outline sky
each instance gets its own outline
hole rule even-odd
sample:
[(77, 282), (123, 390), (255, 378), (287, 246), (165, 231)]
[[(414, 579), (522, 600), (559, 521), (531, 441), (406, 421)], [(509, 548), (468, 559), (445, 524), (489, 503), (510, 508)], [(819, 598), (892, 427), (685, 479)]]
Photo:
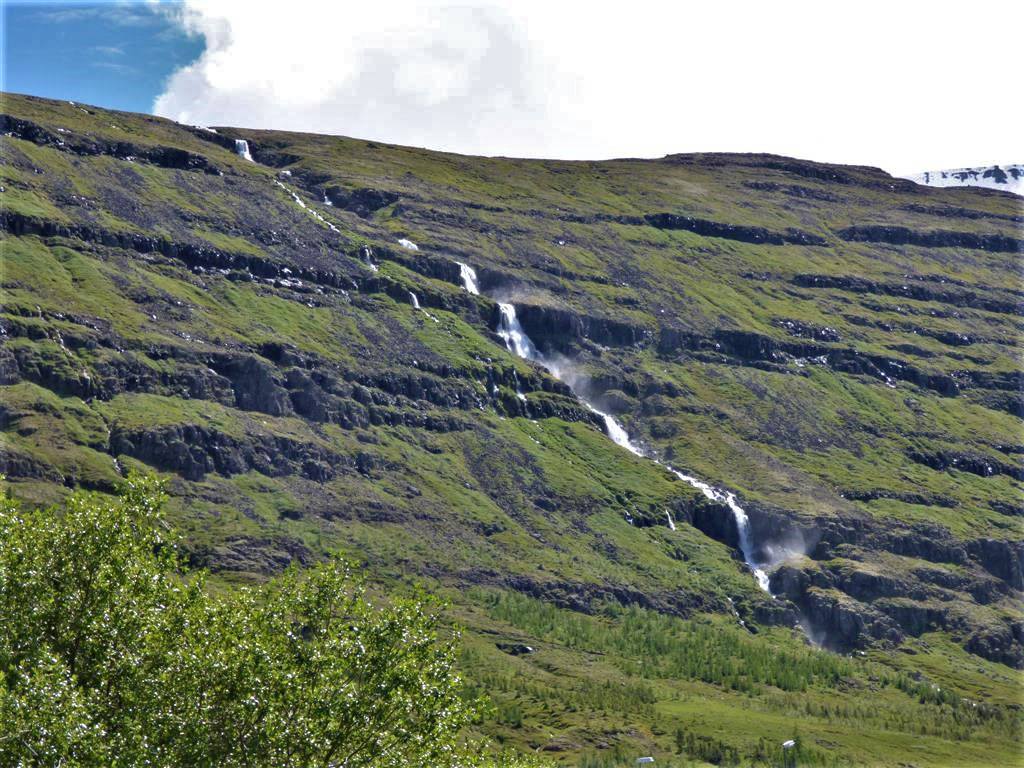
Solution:
[(571, 0), (479, 0), (369, 3), (294, 1), (273, 4), (228, 0), (131, 3), (7, 3), (5, 7), (4, 89), (151, 113), (193, 124), (313, 131), (472, 154), (589, 159), (706, 151), (769, 152), (823, 161), (878, 166), (895, 173), (1024, 161), (1024, 100), (1019, 98), (1022, 57), (1015, 40), (1024, 20), (1024, 3), (1003, 0), (811, 2), (800, 0), (597, 3)]

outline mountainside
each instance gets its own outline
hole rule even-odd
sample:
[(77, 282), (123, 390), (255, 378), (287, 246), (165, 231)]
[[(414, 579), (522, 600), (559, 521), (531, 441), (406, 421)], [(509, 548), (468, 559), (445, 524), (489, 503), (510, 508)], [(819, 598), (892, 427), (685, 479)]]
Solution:
[(468, 629), (463, 663), (471, 684), (493, 696), (497, 714), (481, 730), (561, 759), (632, 763), (633, 758), (770, 761), (797, 725), (807, 764), (991, 765), (1020, 760), (1019, 670), (1024, 667), (1021, 330), (1024, 305), (1022, 198), (987, 190), (925, 187), (866, 167), (834, 166), (768, 155), (672, 155), (659, 160), (576, 162), (469, 157), (321, 135), (179, 125), (162, 119), (14, 95), (2, 96), (2, 347), (0, 351), (0, 460), (11, 494), (45, 504), (78, 487), (109, 493), (131, 467), (167, 476), (174, 518), (194, 565), (209, 567), (225, 584), (251, 580), (336, 552), (361, 561), (386, 590), (423, 582), (453, 600), (451, 615)]
[(967, 186), (989, 188), (1020, 195), (1024, 194), (1024, 165), (1017, 164), (1002, 166), (964, 168), (925, 172), (905, 177), (919, 184), (940, 187), (960, 187)]

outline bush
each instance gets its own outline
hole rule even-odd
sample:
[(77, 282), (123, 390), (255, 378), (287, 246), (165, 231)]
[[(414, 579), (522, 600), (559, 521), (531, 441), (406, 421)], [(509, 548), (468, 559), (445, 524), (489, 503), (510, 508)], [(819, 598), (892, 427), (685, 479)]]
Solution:
[[(8, 499), (0, 500), (0, 765), (293, 766), (439, 766), (479, 764), (484, 758), (470, 757), (458, 734), (476, 715), (478, 702), (460, 697), (460, 683), (453, 671), (455, 639), (439, 641), (437, 613), (422, 601), (398, 600), (377, 608), (366, 599), (363, 584), (343, 562), (329, 562), (305, 572), (290, 571), (265, 587), (212, 595), (201, 572), (184, 576), (160, 512), (163, 496), (157, 482), (135, 476), (128, 480), (119, 499), (75, 493), (60, 508), (26, 511)], [(517, 765), (517, 757), (500, 757), (500, 765)]]

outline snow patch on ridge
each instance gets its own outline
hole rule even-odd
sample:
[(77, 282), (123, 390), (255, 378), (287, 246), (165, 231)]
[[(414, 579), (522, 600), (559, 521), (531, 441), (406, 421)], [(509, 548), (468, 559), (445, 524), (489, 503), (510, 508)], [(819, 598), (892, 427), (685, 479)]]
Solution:
[(1024, 164), (1012, 164), (1000, 166), (963, 168), (923, 172), (903, 177), (922, 185), (937, 187), (957, 187), (974, 186), (1011, 192), (1020, 195), (1024, 195)]

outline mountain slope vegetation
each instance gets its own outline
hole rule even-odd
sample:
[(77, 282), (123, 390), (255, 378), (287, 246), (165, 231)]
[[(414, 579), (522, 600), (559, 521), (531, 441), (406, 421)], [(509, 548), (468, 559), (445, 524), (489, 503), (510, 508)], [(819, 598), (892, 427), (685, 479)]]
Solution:
[[(871, 168), (829, 165), (767, 155), (691, 155), (585, 162), (468, 157), (333, 136), (180, 125), (154, 117), (9, 94), (2, 97), (2, 347), (0, 351), (0, 462), (11, 494), (31, 505), (53, 504), (77, 487), (110, 494), (132, 468), (167, 478), (170, 520), (183, 533), (190, 566), (207, 568), (225, 590), (336, 554), (363, 563), (375, 585), (398, 594), (422, 585), (451, 599), (450, 619), (467, 628), (461, 662), (470, 684), (495, 702), (481, 732), (568, 764), (617, 765), (651, 753), (662, 763), (775, 764), (783, 740), (794, 739), (807, 765), (988, 765), (1020, 762), (1019, 670), (1024, 664), (1022, 470), (1022, 198), (986, 189), (922, 187)], [(760, 589), (743, 561), (735, 516), (665, 469), (666, 464), (735, 494), (749, 518), (754, 557), (769, 572), (771, 594)], [(508, 303), (552, 370), (516, 356), (498, 335), (500, 303)], [(622, 450), (589, 404), (614, 416), (647, 457)], [(462, 264), (476, 272), (479, 295), (466, 291)]]

